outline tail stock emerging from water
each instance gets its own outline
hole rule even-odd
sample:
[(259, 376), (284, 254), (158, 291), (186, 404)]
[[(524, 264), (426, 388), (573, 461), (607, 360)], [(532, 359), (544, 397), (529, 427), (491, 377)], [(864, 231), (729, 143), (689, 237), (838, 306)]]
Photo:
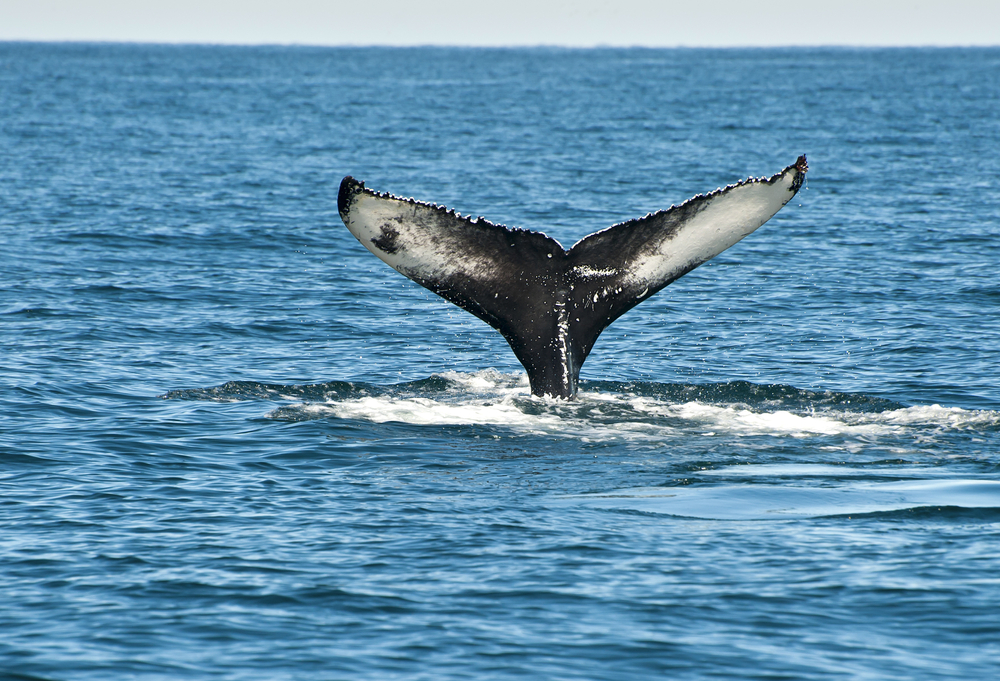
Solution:
[(526, 370), (533, 394), (571, 399), (576, 395), (580, 369), (601, 332), (620, 316), (688, 272), (740, 241), (767, 221), (794, 196), (804, 181), (807, 165), (803, 155), (795, 163), (769, 178), (749, 179), (688, 200), (679, 205), (593, 233), (567, 250), (545, 234), (493, 224), (482, 218), (472, 219), (440, 206), (372, 191), (350, 176), (343, 178), (338, 197), (338, 210), (347, 228), (365, 247), (397, 271), (488, 323), (503, 335)]

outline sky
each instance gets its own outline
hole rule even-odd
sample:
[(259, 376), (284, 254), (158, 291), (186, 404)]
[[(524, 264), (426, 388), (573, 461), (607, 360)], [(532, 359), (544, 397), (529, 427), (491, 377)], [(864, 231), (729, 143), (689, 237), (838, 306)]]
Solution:
[(832, 45), (859, 46), (1000, 45), (1000, 0), (833, 0), (826, 2), (775, 0), (727, 0), (695, 2), (640, 0), (352, 0), (0, 0), (0, 40), (159, 42), (176, 43), (354, 45), (471, 45), (650, 46), (654, 47)]

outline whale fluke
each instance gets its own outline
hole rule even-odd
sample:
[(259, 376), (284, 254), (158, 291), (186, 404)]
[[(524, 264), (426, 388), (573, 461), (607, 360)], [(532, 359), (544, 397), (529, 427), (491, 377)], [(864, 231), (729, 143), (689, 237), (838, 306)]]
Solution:
[(568, 250), (545, 234), (494, 224), (482, 218), (472, 219), (440, 206), (372, 191), (349, 175), (342, 180), (338, 200), (339, 213), (348, 229), (369, 250), (399, 272), (491, 325), (502, 334), (527, 372), (533, 395), (572, 398), (576, 395), (579, 371), (601, 332), (617, 318), (670, 283), (730, 247), (762, 225), (794, 196), (804, 181), (807, 165), (803, 155), (795, 163), (769, 178), (751, 178), (642, 217), (624, 222), (585, 237)]

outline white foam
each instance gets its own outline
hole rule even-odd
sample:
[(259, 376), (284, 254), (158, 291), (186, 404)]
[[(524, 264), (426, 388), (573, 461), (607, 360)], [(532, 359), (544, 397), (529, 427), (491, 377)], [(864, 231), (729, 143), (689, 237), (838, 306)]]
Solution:
[(962, 429), (970, 427), (987, 427), (1000, 425), (1000, 412), (991, 410), (967, 410), (955, 407), (945, 407), (936, 404), (927, 406), (916, 406), (872, 415), (880, 421), (888, 424), (904, 426), (932, 426), (953, 429)]
[(356, 399), (317, 405), (306, 405), (307, 409), (326, 411), (338, 417), (371, 421), (379, 424), (391, 421), (423, 425), (489, 425), (538, 426), (560, 419), (554, 416), (542, 417), (526, 414), (512, 404), (450, 404), (426, 398), (365, 397)]
[(885, 476), (898, 478), (902, 476), (911, 477), (928, 476), (941, 477), (942, 471), (938, 466), (908, 466), (890, 465), (880, 469), (869, 464), (862, 467), (842, 465), (816, 464), (741, 464), (700, 471), (699, 475), (734, 477), (771, 477), (794, 478), (829, 477), (841, 478), (855, 476), (862, 476), (867, 478)]
[(401, 387), (396, 394), (367, 396), (285, 406), (274, 415), (281, 417), (291, 409), (315, 418), (330, 417), (368, 421), (375, 423), (397, 422), (418, 425), (480, 425), (507, 428), (515, 435), (539, 433), (588, 441), (626, 440), (661, 441), (676, 437), (735, 435), (740, 437), (761, 436), (805, 438), (818, 437), (844, 437), (832, 448), (857, 448), (883, 437), (912, 433), (919, 440), (930, 427), (934, 433), (944, 430), (1000, 426), (1000, 412), (966, 410), (935, 405), (911, 407), (878, 413), (842, 411), (757, 411), (740, 406), (689, 401), (676, 404), (661, 398), (640, 396), (628, 393), (581, 393), (574, 402), (531, 396), (526, 376), (487, 370), (473, 373), (447, 372), (435, 376), (449, 382), (444, 390), (420, 393)]
[[(526, 412), (509, 398), (487, 403), (452, 403), (424, 398), (364, 397), (336, 402), (300, 405), (302, 410), (319, 417), (326, 416), (369, 421), (376, 423), (397, 422), (418, 425), (466, 425), (499, 426), (519, 434), (540, 434), (577, 439), (588, 442), (626, 439), (635, 440), (658, 441), (676, 431), (669, 426), (636, 422), (600, 423), (564, 416), (556, 410), (539, 414)], [(527, 395), (520, 395), (525, 399), (529, 399)]]
[(693, 402), (674, 404), (660, 402), (646, 398), (635, 398), (630, 402), (636, 410), (658, 415), (679, 418), (700, 424), (713, 432), (719, 431), (747, 435), (765, 434), (804, 437), (815, 435), (877, 435), (899, 429), (892, 426), (876, 423), (852, 424), (833, 415), (796, 414), (789, 411), (757, 412), (746, 409)]

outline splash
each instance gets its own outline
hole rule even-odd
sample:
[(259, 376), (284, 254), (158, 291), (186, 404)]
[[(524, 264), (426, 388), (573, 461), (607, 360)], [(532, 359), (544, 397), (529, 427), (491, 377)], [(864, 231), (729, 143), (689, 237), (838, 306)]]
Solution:
[(894, 431), (899, 429), (879, 423), (852, 424), (845, 418), (845, 414), (818, 415), (814, 413), (798, 414), (786, 410), (766, 411), (755, 411), (747, 408), (691, 402), (677, 405), (660, 403), (646, 398), (636, 398), (631, 402), (637, 411), (653, 415), (678, 418), (692, 424), (697, 424), (706, 429), (706, 435), (721, 432), (748, 435), (766, 434), (799, 437), (807, 437), (815, 435), (876, 435)]
[(275, 420), (341, 419), (381, 424), (398, 423), (421, 426), (482, 426), (515, 436), (533, 434), (575, 439), (585, 442), (618, 440), (663, 442), (676, 437), (751, 437), (834, 438), (834, 449), (846, 439), (864, 443), (888, 436), (912, 434), (925, 438), (943, 432), (1000, 428), (1000, 412), (938, 406), (908, 406), (859, 394), (803, 391), (789, 386), (763, 386), (740, 382), (707, 385), (586, 383), (575, 402), (532, 396), (525, 375), (486, 370), (472, 373), (447, 372), (417, 381), (390, 386), (348, 382), (288, 386), (235, 381), (213, 388), (170, 391), (164, 398), (220, 401), (256, 400), (285, 403), (266, 415)]

